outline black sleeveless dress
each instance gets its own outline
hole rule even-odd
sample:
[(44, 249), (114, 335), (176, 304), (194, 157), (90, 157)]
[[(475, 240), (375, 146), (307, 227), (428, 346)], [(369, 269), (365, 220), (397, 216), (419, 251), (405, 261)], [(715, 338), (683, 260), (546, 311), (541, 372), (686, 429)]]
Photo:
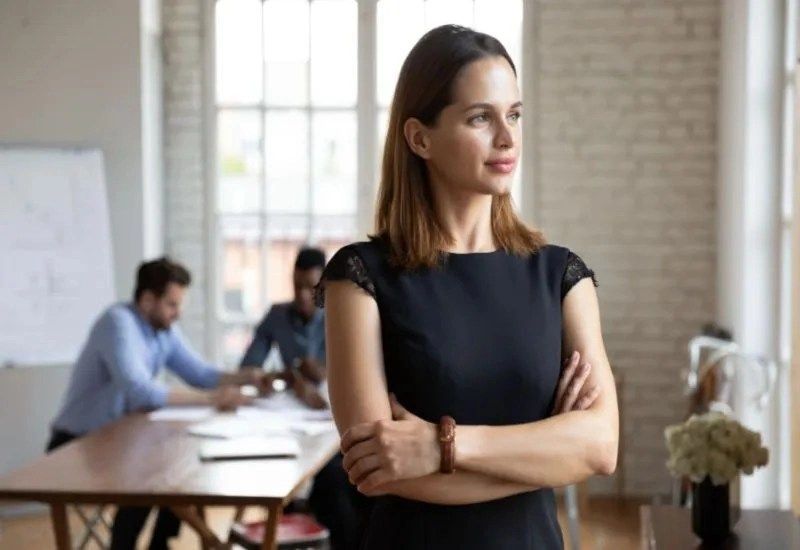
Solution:
[[(501, 250), (485, 253), (446, 254), (441, 268), (401, 271), (389, 266), (387, 245), (379, 239), (347, 245), (336, 253), (326, 267), (316, 293), (317, 306), (324, 306), (324, 280), (350, 279), (376, 299), (380, 315), (383, 352), (388, 388), (409, 411), (432, 423), (449, 414), (461, 425), (506, 425), (538, 421), (550, 415), (560, 374), (562, 327), (561, 304), (565, 293), (582, 278), (595, 276), (578, 256), (561, 246), (547, 245), (524, 259)], [(361, 548), (373, 550), (525, 550), (563, 549), (553, 490), (543, 489), (483, 503), (451, 506), (430, 504), (389, 495), (371, 499), (373, 504)]]

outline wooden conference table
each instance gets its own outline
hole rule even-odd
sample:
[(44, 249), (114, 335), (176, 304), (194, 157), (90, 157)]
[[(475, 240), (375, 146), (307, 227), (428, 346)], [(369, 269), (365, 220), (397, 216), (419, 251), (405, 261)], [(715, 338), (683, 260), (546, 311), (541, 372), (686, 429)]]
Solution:
[(198, 531), (206, 543), (215, 536), (204, 524), (201, 507), (209, 505), (256, 506), (264, 508), (268, 513), (264, 549), (274, 549), (277, 525), (283, 509), (303, 483), (317, 473), (338, 450), (339, 437), (335, 430), (300, 439), (302, 453), (295, 459), (272, 459), (201, 462), (197, 456), (203, 439), (187, 434), (186, 427), (191, 423), (184, 421), (150, 421), (145, 414), (136, 413), (62, 447), (22, 468), (0, 478), (0, 500), (42, 501), (50, 506), (57, 549), (66, 550), (71, 547), (65, 504), (100, 504), (156, 506), (169, 507)]

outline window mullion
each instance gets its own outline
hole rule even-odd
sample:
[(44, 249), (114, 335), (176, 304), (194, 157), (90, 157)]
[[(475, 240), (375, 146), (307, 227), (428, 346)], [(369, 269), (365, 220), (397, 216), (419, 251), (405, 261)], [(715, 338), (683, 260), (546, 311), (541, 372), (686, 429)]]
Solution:
[(205, 0), (202, 4), (202, 24), (205, 31), (202, 47), (203, 62), (206, 69), (203, 76), (202, 86), (203, 130), (203, 144), (205, 160), (203, 177), (205, 204), (204, 214), (205, 218), (204, 231), (205, 265), (206, 285), (205, 290), (207, 301), (204, 318), (205, 324), (205, 351), (208, 356), (218, 360), (220, 356), (218, 315), (221, 308), (221, 285), (220, 266), (218, 262), (220, 237), (221, 230), (218, 215), (218, 145), (217, 132), (219, 112), (215, 104), (216, 98), (216, 81), (217, 63), (215, 55), (215, 47), (217, 38), (216, 27), (216, 5), (214, 0)]
[(311, 65), (313, 52), (312, 47), (312, 15), (311, 0), (308, 0), (309, 4), (308, 17), (308, 48), (309, 56), (306, 65), (306, 82), (308, 103), (306, 112), (307, 134), (307, 148), (308, 168), (307, 172), (308, 196), (306, 214), (306, 241), (312, 240), (313, 236), (313, 215), (314, 181), (313, 134), (312, 123), (314, 111), (312, 105)]
[(539, 181), (538, 163), (536, 162), (535, 155), (538, 147), (537, 136), (538, 123), (533, 106), (537, 104), (539, 98), (536, 96), (538, 83), (535, 77), (538, 73), (536, 40), (538, 35), (538, 29), (536, 25), (535, 9), (529, 2), (523, 2), (523, 11), (520, 69), (522, 99), (528, 110), (526, 115), (522, 119), (522, 147), (521, 154), (523, 163), (521, 167), (521, 178), (519, 211), (523, 220), (532, 223), (539, 220), (537, 197)]
[(269, 296), (268, 274), (269, 270), (268, 254), (270, 246), (270, 240), (268, 232), (269, 225), (268, 204), (267, 198), (268, 192), (268, 180), (266, 156), (266, 149), (268, 145), (266, 141), (266, 124), (267, 104), (266, 93), (267, 65), (265, 28), (264, 22), (266, 3), (262, 1), (262, 8), (260, 21), (261, 31), (261, 44), (262, 74), (261, 85), (262, 89), (261, 96), (261, 104), (259, 108), (260, 120), (260, 143), (261, 167), (261, 184), (259, 221), (260, 229), (259, 247), (260, 255), (259, 269), (260, 273), (260, 289), (264, 297)]
[(378, 121), (377, 94), (377, 0), (358, 0), (358, 61), (357, 66), (358, 90), (356, 111), (357, 121), (357, 183), (356, 230), (359, 238), (364, 238), (366, 234), (372, 230), (372, 222), (374, 207), (374, 189), (377, 179), (375, 161), (377, 150), (377, 125)]

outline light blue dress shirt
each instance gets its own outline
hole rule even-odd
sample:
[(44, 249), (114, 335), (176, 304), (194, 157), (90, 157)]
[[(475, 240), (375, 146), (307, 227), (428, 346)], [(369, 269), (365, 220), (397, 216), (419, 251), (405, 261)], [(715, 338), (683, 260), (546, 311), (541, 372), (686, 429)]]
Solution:
[(169, 390), (165, 385), (157, 381), (156, 377), (164, 366), (193, 387), (212, 388), (218, 385), (220, 371), (203, 360), (189, 348), (177, 326), (173, 324), (169, 329), (156, 330), (142, 317), (131, 303), (118, 303), (108, 308), (95, 323), (73, 369), (65, 398), (60, 410), (52, 424), (52, 428), (80, 436), (103, 426), (129, 413), (160, 408), (165, 406)]

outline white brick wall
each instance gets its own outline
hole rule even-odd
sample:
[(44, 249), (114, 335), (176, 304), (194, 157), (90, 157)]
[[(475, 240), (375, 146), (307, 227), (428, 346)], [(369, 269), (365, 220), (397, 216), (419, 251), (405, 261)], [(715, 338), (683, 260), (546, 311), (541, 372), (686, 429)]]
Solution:
[(181, 322), (182, 329), (198, 351), (207, 351), (206, 306), (210, 290), (206, 284), (206, 192), (204, 179), (203, 98), (204, 59), (202, 30), (203, 0), (163, 0), (164, 97), (165, 199), (166, 250), (175, 259), (185, 264), (192, 272), (193, 282), (188, 303)]
[(536, 221), (552, 241), (572, 247), (597, 271), (605, 340), (613, 369), (624, 376), (624, 412), (623, 458), (626, 493), (645, 495), (669, 490), (669, 478), (664, 465), (663, 426), (680, 418), (685, 409), (679, 373), (687, 364), (686, 342), (714, 315), (716, 127), (719, 13), (717, 0), (638, 2), (626, 0), (535, 0), (537, 86), (533, 111), (536, 122)]
[[(661, 429), (684, 413), (679, 374), (686, 364), (686, 342), (714, 314), (716, 126), (719, 12), (716, 0), (668, 0), (645, 2), (626, 0), (534, 0), (535, 6), (537, 86), (535, 103), (527, 108), (527, 116), (535, 117), (537, 130), (534, 166), (537, 221), (552, 241), (572, 247), (598, 272), (605, 339), (613, 368), (625, 376), (624, 488), (628, 494), (647, 495), (669, 489)], [(202, 0), (164, 0), (166, 213), (167, 251), (190, 267), (196, 280), (182, 326), (199, 350), (207, 339), (205, 319), (206, 287), (205, 191), (203, 179), (202, 92)]]

